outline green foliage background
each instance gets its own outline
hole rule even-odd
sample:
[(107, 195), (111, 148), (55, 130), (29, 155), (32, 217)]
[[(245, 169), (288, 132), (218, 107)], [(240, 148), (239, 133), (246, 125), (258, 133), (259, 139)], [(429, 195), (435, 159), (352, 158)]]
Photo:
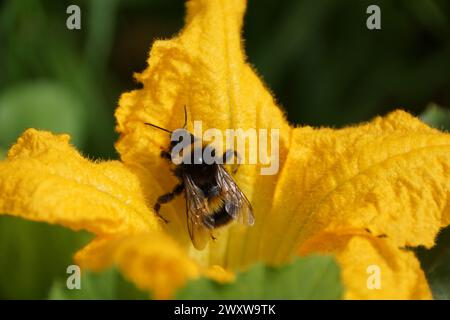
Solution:
[[(326, 0), (249, 0), (244, 32), (245, 44), (249, 59), (272, 90), (280, 104), (285, 108), (291, 122), (300, 124), (340, 126), (366, 120), (400, 107), (422, 117), (426, 121), (440, 128), (450, 129), (450, 3), (445, 0), (392, 0), (380, 1), (350, 0), (346, 1)], [(184, 1), (146, 0), (107, 0), (73, 1), (29, 0), (17, 1), (7, 0), (0, 3), (0, 158), (25, 128), (32, 127), (71, 134), (74, 142), (85, 154), (93, 158), (118, 158), (112, 146), (115, 140), (113, 112), (121, 92), (138, 87), (131, 77), (134, 72), (143, 70), (150, 45), (154, 39), (168, 37), (176, 33), (183, 25)], [(89, 240), (89, 235), (76, 233), (60, 228), (1, 216), (0, 221), (0, 298), (46, 298), (71, 297), (57, 290), (66, 277), (65, 270), (74, 251)], [(438, 246), (430, 251), (419, 249), (418, 253), (437, 298), (450, 298), (450, 230), (445, 230), (439, 238)], [(134, 293), (111, 294), (124, 287), (111, 270), (100, 281), (92, 280), (97, 291), (83, 297), (139, 297)], [(366, 17), (365, 10), (369, 4), (379, 4), (382, 10), (382, 30), (370, 31), (365, 27)], [(65, 28), (68, 4), (78, 4), (82, 11), (82, 31), (70, 31)], [(197, 285), (204, 289), (210, 285), (200, 281)], [(112, 282), (119, 283), (111, 290)]]

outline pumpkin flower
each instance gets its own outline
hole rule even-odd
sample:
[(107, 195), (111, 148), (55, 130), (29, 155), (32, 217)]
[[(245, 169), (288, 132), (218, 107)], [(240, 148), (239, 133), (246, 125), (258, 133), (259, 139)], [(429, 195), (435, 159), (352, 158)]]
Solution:
[[(396, 111), (367, 123), (338, 129), (290, 126), (267, 88), (246, 61), (240, 32), (246, 5), (245, 0), (188, 0), (184, 29), (171, 40), (157, 40), (151, 48), (147, 69), (135, 76), (143, 88), (122, 94), (115, 114), (120, 137), (116, 145), (121, 161), (91, 161), (83, 157), (69, 142), (69, 136), (31, 129), (25, 131), (0, 164), (0, 212), (31, 220), (63, 225), (74, 230), (86, 230), (96, 237), (74, 256), (81, 268), (99, 271), (114, 265), (139, 288), (152, 292), (155, 298), (169, 298), (189, 280), (204, 276), (223, 282), (233, 281), (234, 274), (258, 262), (281, 266), (297, 255), (318, 254), (333, 254), (340, 266), (346, 299), (431, 299), (430, 289), (418, 260), (410, 248), (421, 246), (431, 248), (440, 229), (450, 224), (450, 135), (431, 128), (406, 112)], [(193, 247), (187, 232), (184, 199), (180, 197), (162, 207), (163, 215), (171, 222), (164, 225), (152, 209), (158, 197), (175, 187), (177, 181), (170, 171), (168, 162), (160, 157), (161, 147), (167, 147), (170, 141), (167, 134), (144, 125), (147, 121), (171, 129), (183, 127), (183, 105), (188, 111), (188, 129), (192, 129), (192, 120), (202, 120), (204, 128), (279, 129), (279, 172), (274, 175), (260, 175), (261, 165), (242, 165), (234, 178), (252, 204), (256, 222), (252, 228), (234, 224), (221, 229), (219, 238), (200, 251)], [(382, 281), (380, 289), (372, 290), (367, 286), (368, 268), (374, 265), (380, 268)]]

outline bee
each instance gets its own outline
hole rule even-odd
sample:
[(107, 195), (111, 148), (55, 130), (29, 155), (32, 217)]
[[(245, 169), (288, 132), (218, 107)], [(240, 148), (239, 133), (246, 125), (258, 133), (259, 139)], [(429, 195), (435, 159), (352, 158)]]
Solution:
[[(255, 221), (251, 204), (222, 163), (227, 163), (233, 157), (237, 158), (238, 162), (232, 174), (236, 173), (239, 163), (239, 155), (236, 151), (228, 150), (223, 154), (221, 163), (214, 163), (208, 164), (203, 157), (205, 149), (212, 146), (195, 146), (196, 137), (186, 129), (187, 119), (186, 107), (184, 107), (184, 124), (182, 129), (176, 130), (191, 137), (190, 152), (183, 154), (183, 162), (174, 166), (173, 172), (179, 182), (172, 191), (160, 196), (154, 206), (154, 211), (164, 222), (169, 223), (160, 213), (161, 205), (168, 203), (183, 193), (185, 200), (187, 227), (190, 238), (194, 246), (198, 250), (204, 249), (209, 240), (215, 238), (212, 232), (216, 229), (235, 221), (251, 227)], [(170, 161), (172, 160), (171, 153), (177, 142), (172, 140), (170, 146), (161, 152), (161, 157)], [(144, 124), (166, 132), (172, 135), (174, 132), (150, 123)], [(209, 149), (210, 155), (215, 156), (215, 149)], [(195, 148), (201, 148), (200, 152), (195, 152)]]

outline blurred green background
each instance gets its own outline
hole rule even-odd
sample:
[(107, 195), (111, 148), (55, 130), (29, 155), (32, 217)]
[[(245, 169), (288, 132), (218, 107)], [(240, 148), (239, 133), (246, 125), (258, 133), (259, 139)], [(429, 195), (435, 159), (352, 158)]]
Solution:
[[(250, 0), (245, 20), (244, 39), (249, 59), (285, 109), (291, 122), (301, 124), (337, 126), (368, 120), (374, 116), (401, 107), (441, 128), (449, 128), (450, 84), (450, 3), (446, 0), (397, 0), (375, 1), (353, 0)], [(138, 87), (131, 75), (145, 68), (148, 51), (153, 40), (173, 36), (183, 25), (184, 1), (143, 0), (40, 1), (36, 0), (6, 1), (0, 3), (0, 158), (26, 127), (32, 127), (70, 133), (75, 144), (87, 155), (94, 158), (117, 158), (113, 145), (115, 138), (113, 112), (121, 93)], [(65, 277), (65, 270), (75, 249), (88, 240), (88, 236), (57, 228), (7, 217), (0, 217), (0, 298), (46, 298), (53, 280)], [(450, 237), (443, 236), (445, 242), (436, 253), (420, 252), (425, 266), (441, 261), (445, 257), (450, 261)], [(382, 15), (382, 30), (369, 31), (366, 27), (366, 7), (371, 4), (380, 5)], [(75, 3), (81, 7), (82, 30), (67, 30), (66, 25), (66, 7)], [(441, 268), (447, 273), (446, 280), (437, 279), (439, 284), (450, 283), (449, 264)], [(426, 109), (432, 103), (437, 104), (432, 109)]]

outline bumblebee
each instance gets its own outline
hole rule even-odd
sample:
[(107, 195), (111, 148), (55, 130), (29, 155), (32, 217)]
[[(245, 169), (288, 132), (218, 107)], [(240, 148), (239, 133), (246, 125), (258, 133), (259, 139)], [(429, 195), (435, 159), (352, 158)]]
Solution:
[[(169, 223), (160, 213), (161, 206), (171, 201), (177, 196), (184, 194), (187, 219), (187, 228), (194, 247), (199, 250), (203, 249), (211, 238), (215, 239), (212, 233), (214, 229), (224, 226), (235, 220), (245, 225), (251, 226), (255, 223), (251, 204), (222, 163), (227, 163), (233, 157), (240, 159), (237, 152), (229, 150), (223, 154), (221, 163), (207, 163), (203, 157), (206, 151), (215, 156), (215, 149), (205, 150), (211, 146), (198, 146), (194, 143), (197, 139), (193, 134), (186, 130), (187, 114), (185, 106), (185, 122), (182, 129), (177, 129), (178, 133), (188, 135), (192, 138), (189, 147), (191, 151), (184, 155), (181, 163), (174, 166), (173, 172), (179, 182), (172, 191), (160, 196), (154, 206), (154, 211), (164, 222)], [(160, 153), (162, 158), (172, 161), (172, 150), (178, 142), (172, 140), (170, 147)], [(150, 123), (145, 124), (172, 134), (174, 132)], [(235, 173), (240, 161), (232, 172)], [(202, 148), (196, 152), (195, 148)]]

